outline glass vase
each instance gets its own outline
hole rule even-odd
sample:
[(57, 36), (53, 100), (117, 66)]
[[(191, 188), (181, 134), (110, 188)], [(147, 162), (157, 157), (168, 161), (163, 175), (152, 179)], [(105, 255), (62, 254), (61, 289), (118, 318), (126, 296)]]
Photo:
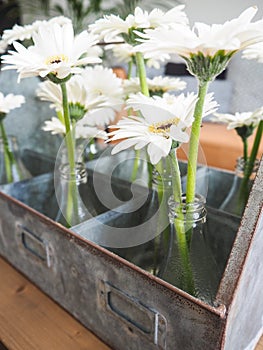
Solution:
[(59, 208), (57, 215), (55, 220), (66, 227), (71, 227), (76, 225), (91, 218), (92, 217), (87, 208), (81, 196), (81, 189), (87, 182), (87, 174), (84, 163), (80, 162), (74, 164), (74, 169), (67, 163), (59, 165), (58, 170), (55, 174), (55, 188), (57, 200)]
[(224, 200), (220, 207), (220, 209), (227, 212), (241, 217), (245, 207), (254, 178), (258, 169), (259, 165), (259, 160), (257, 159), (255, 160), (253, 168), (251, 175), (247, 180), (244, 176), (247, 162), (245, 161), (243, 157), (239, 157), (236, 162), (235, 173), (233, 180), (232, 185), (229, 192), (227, 196)]
[(172, 193), (172, 176), (170, 170), (170, 160), (168, 157), (163, 159), (157, 164), (159, 165), (153, 167), (151, 177), (152, 183), (147, 199), (139, 209), (125, 217), (125, 227), (134, 229), (135, 226), (139, 233), (140, 241), (137, 245), (115, 249), (110, 249), (115, 253), (152, 274), (157, 276), (161, 273), (165, 255), (169, 245), (170, 235), (168, 212), (168, 199)]
[(5, 184), (19, 181), (31, 178), (31, 174), (30, 173), (25, 166), (21, 158), (17, 140), (15, 136), (8, 136), (6, 139), (0, 138), (0, 184)]
[(209, 233), (206, 226), (207, 212), (205, 206), (205, 197), (196, 194), (194, 203), (186, 203), (186, 197), (184, 194), (180, 203), (174, 201), (173, 197), (170, 197), (169, 202), (170, 238), (170, 243), (168, 249), (165, 253), (163, 267), (159, 277), (177, 287), (197, 298), (206, 302), (212, 305), (220, 280), (220, 275), (218, 266), (211, 250), (209, 246), (207, 238)]

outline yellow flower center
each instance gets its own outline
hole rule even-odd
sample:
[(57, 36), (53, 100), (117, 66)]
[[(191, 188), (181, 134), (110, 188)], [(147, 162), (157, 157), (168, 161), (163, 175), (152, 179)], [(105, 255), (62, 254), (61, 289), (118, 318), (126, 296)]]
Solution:
[(59, 55), (57, 55), (51, 56), (46, 59), (46, 63), (47, 65), (50, 64), (58, 63), (63, 62), (68, 62), (68, 57), (63, 54)]
[(160, 134), (165, 137), (167, 137), (167, 133), (169, 133), (172, 125), (177, 125), (180, 120), (179, 118), (171, 118), (173, 119), (168, 119), (168, 120), (157, 123), (155, 123), (149, 126), (148, 128), (150, 132), (156, 134)]

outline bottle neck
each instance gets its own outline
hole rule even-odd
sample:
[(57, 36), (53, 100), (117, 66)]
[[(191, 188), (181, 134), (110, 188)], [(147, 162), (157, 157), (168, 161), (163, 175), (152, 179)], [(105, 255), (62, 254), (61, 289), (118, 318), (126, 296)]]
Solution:
[(193, 224), (202, 223), (206, 222), (206, 218), (207, 212), (205, 206), (206, 200), (202, 195), (196, 194), (195, 197), (194, 202), (190, 203), (186, 203), (186, 194), (183, 194), (181, 202), (176, 202), (172, 196), (170, 197), (168, 202), (169, 208), (169, 218), (171, 223), (173, 223), (175, 219), (180, 220), (186, 222), (190, 222)]
[(84, 163), (81, 162), (75, 163), (73, 171), (68, 163), (62, 164), (59, 167), (59, 171), (61, 179), (65, 182), (76, 182), (76, 185), (85, 184), (87, 181), (87, 174)]
[[(238, 157), (236, 161), (235, 171), (235, 175), (239, 177), (243, 177), (244, 175), (245, 170), (246, 166), (248, 163), (249, 159), (248, 159), (245, 161), (243, 157)], [(257, 158), (254, 163), (254, 164), (251, 176), (250, 178), (253, 180), (259, 167), (259, 161)]]

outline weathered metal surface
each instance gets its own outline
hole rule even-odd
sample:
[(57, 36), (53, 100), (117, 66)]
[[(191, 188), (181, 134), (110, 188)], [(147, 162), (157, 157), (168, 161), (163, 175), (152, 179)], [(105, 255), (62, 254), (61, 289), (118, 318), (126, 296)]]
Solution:
[(263, 188), (262, 186), (263, 172), (262, 160), (261, 165), (254, 182), (250, 195), (232, 250), (218, 293), (217, 299), (219, 303), (224, 303), (229, 309), (228, 314), (224, 349), (231, 350), (235, 348), (239, 349), (252, 350), (262, 334), (263, 330), (263, 300), (262, 296), (263, 266), (262, 254), (263, 250)]
[[(146, 273), (112, 253), (100, 247), (76, 237), (72, 232), (56, 224), (51, 220), (1, 193), (0, 198), (1, 214), (1, 254), (70, 312), (85, 325), (116, 349), (156, 349), (156, 343), (167, 349), (219, 349), (220, 340), (223, 334), (223, 327), (225, 322), (224, 315), (221, 310), (214, 309), (189, 296), (185, 293)], [(26, 230), (28, 237), (32, 234), (31, 249), (24, 241), (23, 236)], [(35, 239), (39, 242), (37, 246), (43, 248), (36, 252)], [(123, 299), (123, 305), (119, 304), (120, 294)], [(138, 310), (141, 310), (142, 316), (138, 319)]]
[[(111, 203), (111, 210), (97, 201), (100, 214), (84, 225), (85, 230), (79, 231), (84, 237), (59, 225), (49, 218), (54, 197), (53, 178), (51, 174), (45, 174), (25, 182), (4, 186), (4, 190), (7, 194), (0, 192), (0, 254), (26, 275), (49, 295), (113, 348), (123, 350), (151, 349), (182, 350), (200, 349), (223, 350), (242, 349), (252, 343), (262, 326), (263, 305), (260, 300), (262, 275), (262, 263), (261, 254), (263, 241), (259, 239), (262, 228), (262, 219), (259, 220), (262, 206), (262, 191), (260, 187), (263, 166), (262, 162), (228, 262), (227, 261), (234, 239), (237, 221), (224, 213), (211, 209), (213, 219), (210, 224), (215, 226), (217, 221), (225, 223), (211, 238), (210, 243), (221, 265), (221, 273), (225, 272), (218, 291), (216, 302), (217, 307), (213, 307), (193, 297), (90, 241), (85, 238), (95, 239), (101, 230), (95, 221), (108, 222), (122, 220), (126, 201), (130, 199), (131, 192), (127, 192), (127, 183), (116, 176), (112, 183), (113, 191), (117, 196), (116, 201)], [(95, 177), (102, 191), (109, 178), (98, 171)], [(217, 188), (211, 198), (221, 191), (221, 186), (219, 191)], [(140, 190), (138, 200), (145, 195)], [(110, 195), (102, 200), (110, 201)], [(94, 180), (89, 170), (90, 181)], [(222, 173), (217, 176), (222, 181)], [(90, 189), (95, 185), (91, 182)]]
[[(231, 187), (234, 175), (233, 172), (222, 170), (215, 168), (203, 166), (199, 166), (197, 172), (197, 184), (196, 191), (205, 197), (209, 207), (218, 208), (226, 197)], [(111, 176), (114, 178), (130, 181), (131, 177), (133, 162), (135, 156), (133, 152), (123, 152), (117, 155), (109, 156), (111, 148), (109, 148), (102, 154), (103, 158), (93, 161), (87, 162), (87, 167), (93, 171)], [(179, 160), (179, 164), (182, 180), (183, 191), (185, 189), (187, 168), (187, 163)], [(147, 174), (146, 160), (142, 160), (142, 164), (144, 162), (143, 172), (139, 174), (139, 179), (142, 180), (143, 178), (147, 179)], [(143, 184), (147, 186), (147, 181)]]

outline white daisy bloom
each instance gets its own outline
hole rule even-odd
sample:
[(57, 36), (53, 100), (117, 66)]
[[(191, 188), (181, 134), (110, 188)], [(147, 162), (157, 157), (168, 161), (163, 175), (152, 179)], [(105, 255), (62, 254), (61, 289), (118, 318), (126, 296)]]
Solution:
[[(86, 83), (81, 74), (73, 77), (67, 82), (67, 88), (68, 104), (74, 104), (78, 103), (82, 107), (84, 111), (87, 111), (94, 108), (98, 108), (104, 105), (106, 98), (102, 95), (97, 96), (89, 94)], [(50, 107), (56, 109), (56, 111), (63, 111), (62, 100), (62, 94), (61, 89), (59, 85), (47, 80), (47, 81), (39, 83), (39, 87), (37, 90), (37, 95), (41, 100), (51, 102)]]
[(23, 26), (16, 24), (14, 25), (12, 29), (7, 29), (3, 31), (3, 33), (2, 37), (0, 41), (0, 49), (1, 47), (4, 53), (9, 44), (10, 45), (15, 41), (22, 41), (31, 39), (34, 32), (37, 32), (40, 26), (45, 25), (49, 25), (53, 23), (56, 23), (60, 25), (63, 25), (71, 22), (71, 20), (63, 16), (57, 16), (59, 17), (54, 17), (49, 20), (44, 20), (42, 21), (38, 20), (32, 23), (33, 24), (28, 24)]
[(91, 32), (100, 35), (100, 39), (104, 39), (105, 42), (118, 41), (120, 40), (119, 34), (128, 34), (130, 29), (139, 29), (154, 28), (162, 26), (172, 26), (176, 23), (187, 24), (188, 20), (186, 15), (183, 11), (185, 5), (179, 5), (165, 13), (158, 9), (154, 9), (149, 13), (143, 10), (139, 7), (135, 8), (134, 14), (129, 14), (124, 21), (119, 16), (113, 15), (107, 15), (102, 18), (97, 20), (95, 23), (90, 25)]
[[(159, 118), (163, 118), (164, 120), (173, 118), (173, 116), (180, 116), (180, 120), (184, 121), (185, 126), (187, 127), (191, 125), (193, 121), (193, 117), (194, 113), (195, 105), (198, 98), (196, 94), (192, 93), (187, 93), (185, 96), (183, 93), (177, 96), (173, 95), (174, 94), (165, 93), (162, 97), (158, 96), (148, 97), (140, 93), (131, 95), (127, 102), (127, 108), (132, 108), (137, 111), (139, 110), (143, 115), (147, 114), (151, 119), (150, 114), (153, 114), (153, 119), (156, 116), (152, 112), (154, 108), (158, 108)], [(218, 106), (217, 102), (212, 98), (214, 97), (213, 93), (208, 93), (205, 99), (202, 118), (209, 115), (213, 113), (217, 110)], [(167, 114), (169, 116), (167, 119)]]
[(202, 53), (205, 56), (213, 56), (221, 50), (226, 54), (235, 52), (241, 50), (250, 45), (263, 40), (263, 33), (262, 28), (263, 22), (262, 20), (252, 23), (251, 22), (257, 11), (257, 7), (251, 7), (242, 12), (239, 17), (221, 24), (215, 24), (209, 25), (201, 23), (195, 23), (192, 29), (186, 26), (177, 25), (173, 28), (159, 28), (155, 30), (150, 29), (145, 31), (145, 33), (138, 33), (142, 38), (143, 43), (137, 49), (145, 53), (145, 57), (149, 58), (158, 53), (165, 53), (170, 54), (174, 53), (184, 57), (189, 58), (194, 54)]
[[(83, 118), (87, 119), (90, 126), (105, 126), (112, 122), (115, 117), (115, 112), (120, 110), (124, 102), (123, 95), (122, 80), (118, 78), (111, 69), (100, 66), (96, 66), (94, 67), (88, 67), (82, 70), (81, 74), (72, 77), (67, 83), (67, 92), (69, 105), (73, 107), (76, 105), (83, 111)], [(57, 112), (63, 112), (62, 99), (62, 93), (59, 85), (55, 84), (50, 81), (46, 81), (39, 84), (39, 89), (37, 90), (37, 94), (40, 99), (51, 103), (50, 107), (55, 108)]]
[(124, 118), (118, 122), (119, 123), (115, 126), (119, 129), (108, 134), (111, 138), (107, 141), (112, 141), (124, 139), (124, 140), (118, 143), (112, 150), (112, 154), (115, 154), (119, 152), (127, 149), (133, 147), (137, 150), (141, 149), (147, 146), (147, 150), (152, 164), (157, 164), (162, 157), (166, 157), (169, 153), (171, 149), (172, 143), (172, 137), (165, 137), (157, 132), (154, 132), (154, 125), (148, 123), (146, 119), (140, 117), (132, 116), (128, 117), (130, 118)]
[(5, 96), (0, 91), (0, 113), (4, 113), (5, 114), (9, 113), (13, 109), (21, 107), (21, 106), (25, 101), (25, 99), (23, 95), (19, 95), (9, 94)]
[[(177, 91), (182, 90), (186, 88), (186, 82), (182, 81), (180, 78), (175, 78), (159, 76), (157, 76), (151, 79), (147, 78), (147, 82), (150, 93), (153, 95), (160, 92), (164, 93), (173, 90), (173, 91)], [(123, 86), (125, 94), (128, 95), (132, 93), (136, 93), (140, 92), (140, 82), (138, 77), (133, 78), (129, 79), (123, 81)]]
[(263, 120), (263, 107), (251, 112), (246, 112), (231, 114), (215, 113), (213, 118), (211, 118), (212, 121), (221, 123), (226, 124), (227, 124), (227, 129), (233, 129), (245, 126), (249, 126), (253, 125), (255, 127), (258, 125), (261, 120)]
[(65, 126), (57, 117), (52, 117), (51, 120), (45, 121), (45, 123), (43, 127), (42, 126), (42, 130), (51, 132), (52, 135), (56, 135), (58, 134), (65, 135), (66, 131)]
[(96, 56), (90, 56), (87, 54), (90, 48), (97, 43), (97, 37), (85, 31), (74, 37), (74, 33), (72, 23), (67, 23), (61, 26), (57, 23), (52, 23), (43, 25), (38, 28), (38, 31), (33, 33), (32, 37), (34, 45), (26, 48), (21, 44), (15, 41), (13, 45), (16, 51), (9, 50), (9, 54), (2, 56), (2, 62), (7, 65), (2, 69), (17, 69), (19, 75), (18, 80), (27, 77), (36, 76), (45, 77), (51, 73), (59, 79), (65, 79), (72, 73), (80, 73), (82, 69), (78, 66), (86, 65), (90, 63), (97, 63), (102, 60)]
[[(96, 127), (87, 125), (84, 121), (81, 120), (76, 124), (75, 129), (75, 136), (77, 139), (81, 138), (85, 139), (92, 138), (100, 138), (105, 140), (107, 139), (107, 135), (105, 131), (101, 130)], [(51, 120), (45, 121), (45, 125), (41, 129), (45, 131), (51, 132), (52, 135), (61, 135), (65, 136), (66, 130), (65, 126), (61, 121), (61, 120), (56, 117), (52, 117), (52, 119)]]
[[(140, 112), (142, 116), (134, 116), (126, 117), (121, 120), (114, 126), (115, 130), (108, 135), (111, 137), (108, 141), (122, 140), (113, 149), (113, 154), (131, 147), (133, 147), (137, 150), (147, 146), (147, 150), (152, 164), (157, 164), (162, 157), (166, 157), (170, 152), (173, 140), (179, 143), (188, 142), (189, 136), (186, 129), (192, 125), (195, 106), (198, 96), (192, 93), (187, 95), (181, 94), (177, 96), (166, 94), (161, 98), (157, 96), (148, 97), (140, 93), (131, 97), (127, 102), (127, 107)], [(211, 93), (207, 99), (204, 110), (204, 115), (215, 110), (216, 103), (212, 100)]]
[[(133, 58), (135, 61), (135, 53), (133, 50), (133, 46), (127, 43), (119, 43), (115, 44), (110, 44), (105, 47), (105, 50), (111, 50), (113, 55), (118, 63), (129, 63)], [(147, 67), (152, 68), (159, 69), (160, 67), (160, 63), (162, 63), (166, 61), (169, 57), (166, 53), (161, 55), (159, 54), (154, 57), (147, 59), (145, 63)]]

